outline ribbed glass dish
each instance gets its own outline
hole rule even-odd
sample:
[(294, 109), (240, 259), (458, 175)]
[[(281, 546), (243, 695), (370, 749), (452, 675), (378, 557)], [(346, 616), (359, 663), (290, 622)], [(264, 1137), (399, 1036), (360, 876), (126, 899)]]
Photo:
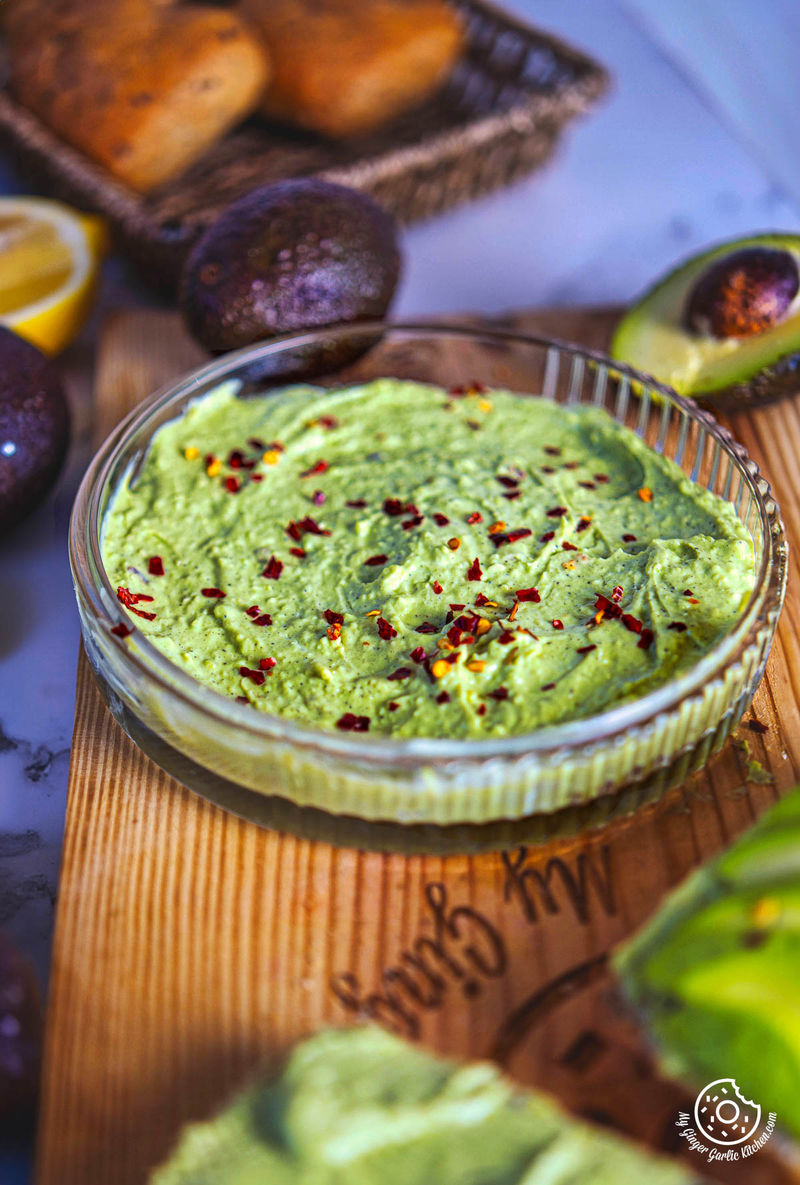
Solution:
[[(126, 419), (102, 446), (86, 474), (76, 501), (70, 530), (70, 557), (87, 653), (114, 716), (153, 759), (200, 794), (264, 821), (264, 811), (247, 807), (270, 796), (339, 816), (419, 824), (484, 824), (568, 810), (591, 802), (604, 803), (598, 822), (623, 801), (631, 805), (667, 790), (701, 766), (737, 725), (762, 676), (785, 593), (787, 548), (778, 508), (754, 461), (710, 415), (657, 383), (587, 350), (512, 333), (426, 325), (375, 324), (340, 327), (278, 339), (220, 358), (153, 396)], [(257, 711), (214, 692), (175, 666), (137, 630), (123, 640), (110, 631), (120, 620), (120, 607), (101, 561), (100, 536), (104, 513), (120, 481), (140, 463), (157, 428), (225, 379), (241, 380), (243, 394), (283, 383), (311, 370), (317, 383), (330, 387), (380, 376), (411, 378), (448, 387), (480, 383), (576, 404), (600, 406), (681, 467), (692, 478), (731, 503), (752, 538), (756, 575), (754, 591), (733, 629), (690, 670), (647, 695), (596, 716), (509, 738), (465, 741), (442, 738), (392, 739), (319, 730)]]

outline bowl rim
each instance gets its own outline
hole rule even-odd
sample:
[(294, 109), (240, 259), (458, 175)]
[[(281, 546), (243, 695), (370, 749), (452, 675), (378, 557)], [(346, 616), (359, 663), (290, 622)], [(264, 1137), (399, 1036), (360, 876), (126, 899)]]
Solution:
[[(226, 727), (232, 726), (254, 740), (278, 743), (367, 764), (404, 766), (451, 761), (485, 761), (492, 758), (514, 758), (591, 745), (636, 728), (696, 697), (725, 667), (763, 617), (766, 625), (779, 614), (785, 596), (788, 549), (780, 513), (769, 484), (741, 444), (707, 411), (649, 375), (610, 358), (602, 352), (555, 338), (505, 329), (493, 323), (453, 324), (443, 320), (361, 321), (283, 334), (219, 356), (162, 386), (131, 410), (98, 448), (83, 477), (73, 505), (69, 529), (69, 559), (77, 598), (106, 632), (120, 659), (167, 692)], [(498, 341), (547, 349), (604, 366), (608, 372), (649, 388), (700, 425), (726, 451), (752, 495), (761, 521), (763, 549), (752, 592), (735, 626), (688, 670), (650, 692), (595, 715), (507, 737), (456, 739), (432, 736), (396, 738), (365, 733), (351, 735), (311, 726), (239, 703), (194, 678), (166, 657), (140, 630), (118, 602), (103, 565), (101, 551), (101, 506), (109, 474), (132, 437), (172, 404), (191, 397), (192, 391), (236, 377), (231, 373), (285, 350), (356, 334), (386, 338), (395, 333)], [(132, 631), (124, 639), (110, 632), (121, 617)], [(135, 649), (126, 643), (135, 634)]]

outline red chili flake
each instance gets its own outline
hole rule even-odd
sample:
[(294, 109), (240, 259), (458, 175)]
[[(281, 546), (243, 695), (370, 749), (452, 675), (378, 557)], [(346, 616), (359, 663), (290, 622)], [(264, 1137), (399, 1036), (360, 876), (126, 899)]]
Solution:
[(389, 681), (399, 681), (404, 680), (412, 676), (413, 673), (411, 669), (406, 667), (400, 667), (386, 676)]
[(263, 672), (258, 670), (249, 668), (243, 665), (238, 668), (239, 675), (244, 678), (249, 678), (258, 686), (263, 685), (265, 681), (265, 676)]
[(451, 702), (451, 697), (450, 693), (444, 690), (436, 696), (436, 702), (439, 704), (445, 704)]
[(502, 631), (496, 640), (503, 645), (507, 645), (515, 640), (515, 635), (513, 631), (509, 630)]
[(252, 618), (259, 616), (260, 610), (257, 605), (254, 605), (245, 610), (246, 615), (250, 616)]
[(549, 455), (554, 456), (560, 456), (562, 451), (560, 448), (552, 446), (544, 446), (544, 452)]
[(268, 579), (279, 580), (284, 564), (278, 558), (272, 555), (266, 565), (262, 572), (262, 576)]
[(253, 474), (250, 479), (253, 482), (259, 483), (263, 481), (263, 474)]
[(272, 619), (269, 613), (265, 612), (254, 619), (254, 625), (258, 627), (271, 626), (272, 624)]
[(386, 564), (388, 557), (384, 554), (379, 554), (367, 558), (364, 562), (364, 566), (380, 566)]
[(607, 474), (599, 473), (593, 474), (595, 481), (605, 484), (611, 480)]
[(568, 541), (563, 541), (561, 545), (562, 549), (566, 551), (575, 551), (579, 550), (577, 546)]
[(474, 602), (476, 606), (481, 607), (491, 603), (489, 598), (485, 596), (482, 592), (479, 592), (476, 597)]
[(302, 471), (299, 476), (302, 478), (307, 478), (313, 475), (318, 475), (327, 471), (329, 467), (329, 463), (324, 460), (320, 460), (306, 470)]
[(338, 640), (341, 635), (341, 631), (342, 627), (340, 623), (335, 622), (328, 626), (326, 632), (329, 640), (334, 641)]
[(619, 603), (624, 595), (624, 590), (622, 586), (616, 585), (612, 591), (612, 598), (611, 598), (614, 603)]
[(508, 619), (511, 623), (514, 621), (517, 615), (519, 608), (520, 601), (515, 601), (508, 615)]
[(467, 571), (467, 580), (473, 582), (482, 580), (483, 574), (478, 557), (476, 557), (470, 566)]
[(571, 471), (577, 469), (579, 465), (579, 463), (575, 461), (571, 461), (564, 464), (563, 468)]
[(401, 524), (402, 530), (410, 530), (420, 525), (424, 520), (424, 515), (417, 513), (407, 520), (404, 520)]
[(577, 648), (576, 653), (581, 654), (585, 654), (597, 649), (597, 644), (589, 644), (584, 646)]
[(595, 483), (590, 481), (579, 481), (577, 484), (582, 488), (589, 490), (594, 490), (596, 487)]
[(758, 734), (763, 735), (769, 731), (769, 727), (757, 719), (753, 718), (747, 722), (748, 729)]
[(622, 623), (626, 629), (637, 634), (643, 634), (644, 631), (643, 622), (628, 613), (623, 613), (621, 616)]
[(390, 516), (399, 516), (405, 512), (403, 503), (398, 498), (387, 498), (383, 504), (383, 511)]
[(127, 637), (133, 632), (132, 628), (123, 623), (119, 623), (111, 628), (110, 632), (116, 636), (123, 638)]
[(315, 490), (312, 496), (312, 503), (317, 506), (323, 505), (327, 499), (327, 495), (321, 490)]
[(307, 516), (299, 521), (298, 526), (304, 532), (320, 536), (331, 536), (331, 530), (322, 528), (313, 517)]
[(214, 598), (221, 599), (225, 598), (227, 594), (218, 588), (210, 587), (200, 589), (202, 595), (208, 598)]
[(692, 591), (692, 590), (687, 589), (682, 593), (686, 597), (693, 597), (694, 595)]
[(303, 548), (299, 547), (293, 547), (289, 549), (291, 555), (300, 559), (305, 558), (307, 553)]
[(511, 492), (503, 494), (504, 499), (511, 501), (515, 500), (520, 497), (522, 491), (516, 490)]
[(205, 455), (204, 459), (204, 463), (206, 467), (212, 464), (217, 458), (211, 453)]
[(264, 442), (258, 438), (248, 438), (247, 443), (248, 447), (256, 451), (262, 452), (267, 448)]
[(465, 608), (465, 603), (450, 603), (449, 608), (454, 611), (459, 612)]
[(271, 670), (276, 666), (277, 660), (273, 657), (264, 657), (259, 662), (259, 666), (262, 671), (267, 671)]
[(347, 711), (336, 721), (336, 727), (343, 731), (365, 732), (369, 730), (370, 720), (369, 716), (359, 716)]
[(541, 687), (541, 691), (546, 692), (544, 691), (549, 691), (554, 689), (556, 685), (555, 682), (551, 682), (546, 684)]
[(547, 517), (554, 518), (559, 518), (565, 516), (568, 512), (568, 508), (563, 506), (557, 506), (550, 509), (546, 512)]
[(240, 488), (240, 483), (238, 478), (231, 476), (225, 478), (224, 484), (227, 491), (234, 494), (239, 492)]
[(552, 475), (557, 471), (553, 467), (549, 466), (542, 466), (540, 471), (547, 475)]
[(426, 653), (424, 647), (420, 646), (416, 646), (410, 653), (410, 658), (416, 663), (422, 663), (426, 657)]
[(148, 565), (148, 574), (155, 576), (164, 576), (164, 567), (162, 557), (158, 556), (153, 556), (149, 558)]
[(481, 717), (485, 715), (487, 709), (485, 704), (481, 704), (476, 710), (476, 714)]
[(450, 524), (450, 519), (445, 515), (441, 513), (434, 513), (432, 517), (436, 525), (443, 527)]
[(564, 630), (564, 625), (562, 621), (558, 619), (552, 619), (552, 625), (555, 630)]
[(638, 648), (643, 649), (648, 649), (654, 640), (655, 634), (650, 628), (645, 628), (641, 630), (641, 635), (637, 644)]
[(493, 544), (498, 548), (506, 544), (511, 544), (532, 535), (531, 529), (527, 528), (518, 528), (505, 533), (499, 533), (491, 536)]
[(376, 621), (378, 633), (382, 639), (387, 640), (397, 636), (397, 631), (386, 619), (381, 616), (379, 616)]
[(235, 699), (237, 703), (247, 704), (251, 703), (246, 695), (236, 695)]
[(497, 475), (496, 479), (500, 484), (509, 489), (515, 489), (519, 484), (520, 479), (515, 477), (503, 475)]
[(129, 608), (141, 602), (153, 602), (154, 598), (150, 595), (142, 593), (134, 593), (124, 586), (118, 586), (116, 593), (118, 600), (124, 605)]
[(238, 469), (242, 467), (242, 464), (245, 459), (243, 453), (238, 450), (232, 450), (228, 458), (227, 463), (231, 468)]
[(323, 614), (324, 617), (328, 624), (343, 624), (344, 620), (344, 615), (330, 609), (326, 609)]
[(577, 532), (582, 532), (586, 530), (590, 527), (591, 523), (591, 519), (587, 516), (582, 516), (578, 521), (576, 528)]
[(677, 632), (685, 632), (688, 628), (686, 624), (682, 622), (677, 621), (673, 621), (668, 625), (668, 629), (673, 630)]
[(471, 525), (483, 522), (483, 517), (481, 512), (475, 511), (466, 517), (466, 522)]
[(549, 531), (540, 536), (540, 542), (546, 543), (551, 541), (555, 536), (555, 531)]
[(436, 595), (440, 595), (443, 591), (443, 587), (438, 581), (434, 580), (431, 585), (432, 589)]
[(637, 536), (631, 533), (627, 533), (622, 535), (622, 540), (625, 542), (633, 542), (637, 541)]
[(499, 702), (509, 699), (509, 692), (506, 686), (499, 686), (488, 693), (489, 697)]
[(329, 431), (338, 427), (338, 421), (335, 416), (326, 415), (318, 417), (317, 423)]
[(362, 499), (354, 499), (350, 500), (346, 500), (346, 507), (359, 509), (367, 507), (368, 504), (366, 500)]
[(392, 701), (387, 704), (388, 711), (393, 712), (399, 709), (400, 705), (397, 701)]
[(422, 634), (434, 634), (439, 632), (437, 626), (430, 622), (425, 621), (415, 628), (415, 632)]
[(515, 593), (517, 601), (539, 603), (541, 599), (539, 592), (535, 587), (533, 587), (517, 590), (516, 595)]
[(291, 520), (286, 529), (286, 533), (293, 539), (297, 541), (301, 539), (302, 532), (298, 524), (293, 520)]

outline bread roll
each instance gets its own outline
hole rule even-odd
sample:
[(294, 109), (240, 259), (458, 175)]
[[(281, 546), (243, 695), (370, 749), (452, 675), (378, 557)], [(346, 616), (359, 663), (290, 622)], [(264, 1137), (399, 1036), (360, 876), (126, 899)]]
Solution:
[(16, 96), (53, 130), (136, 190), (147, 191), (179, 174), (230, 127), (254, 109), (269, 78), (268, 55), (262, 44), (235, 13), (197, 5), (178, 6), (155, 0), (7, 0), (2, 9), (10, 54), (11, 83)]
[(461, 51), (463, 40), (461, 20), (445, 0), (241, 0), (239, 10), (262, 35), (273, 62), (273, 73), (261, 108), (268, 116), (291, 122), (331, 137), (342, 138), (367, 133), (428, 97), (443, 82)]

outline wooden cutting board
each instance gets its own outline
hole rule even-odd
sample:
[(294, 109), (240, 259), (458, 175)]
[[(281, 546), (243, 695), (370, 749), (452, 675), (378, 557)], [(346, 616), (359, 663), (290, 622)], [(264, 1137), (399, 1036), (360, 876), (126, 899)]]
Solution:
[[(183, 1121), (208, 1114), (263, 1061), (322, 1024), (346, 1024), (365, 1014), (446, 1054), (496, 1056), (519, 1080), (551, 1089), (576, 1110), (614, 1125), (669, 1151), (684, 1150), (674, 1124), (690, 1093), (658, 1077), (634, 1019), (622, 1012), (602, 956), (649, 915), (671, 886), (742, 831), (800, 777), (800, 603), (795, 570), (766, 679), (756, 695), (754, 714), (768, 732), (739, 731), (772, 780), (748, 783), (746, 754), (730, 742), (701, 774), (654, 805), (602, 828), (538, 846), (511, 833), (505, 850), (474, 855), (412, 855), (348, 849), (259, 827), (207, 803), (168, 777), (132, 744), (110, 717), (81, 656), (46, 1042), (37, 1185), (143, 1185), (150, 1167), (165, 1157)], [(102, 337), (96, 384), (96, 434), (98, 442), (133, 403), (200, 359), (173, 314), (139, 312), (116, 316)], [(730, 426), (773, 481), (792, 543), (800, 542), (800, 398), (731, 418)], [(514, 326), (604, 347), (614, 316), (609, 310), (519, 314)], [(720, 1180), (775, 1185), (792, 1179), (774, 1158), (775, 1142), (752, 1160), (716, 1169)]]

